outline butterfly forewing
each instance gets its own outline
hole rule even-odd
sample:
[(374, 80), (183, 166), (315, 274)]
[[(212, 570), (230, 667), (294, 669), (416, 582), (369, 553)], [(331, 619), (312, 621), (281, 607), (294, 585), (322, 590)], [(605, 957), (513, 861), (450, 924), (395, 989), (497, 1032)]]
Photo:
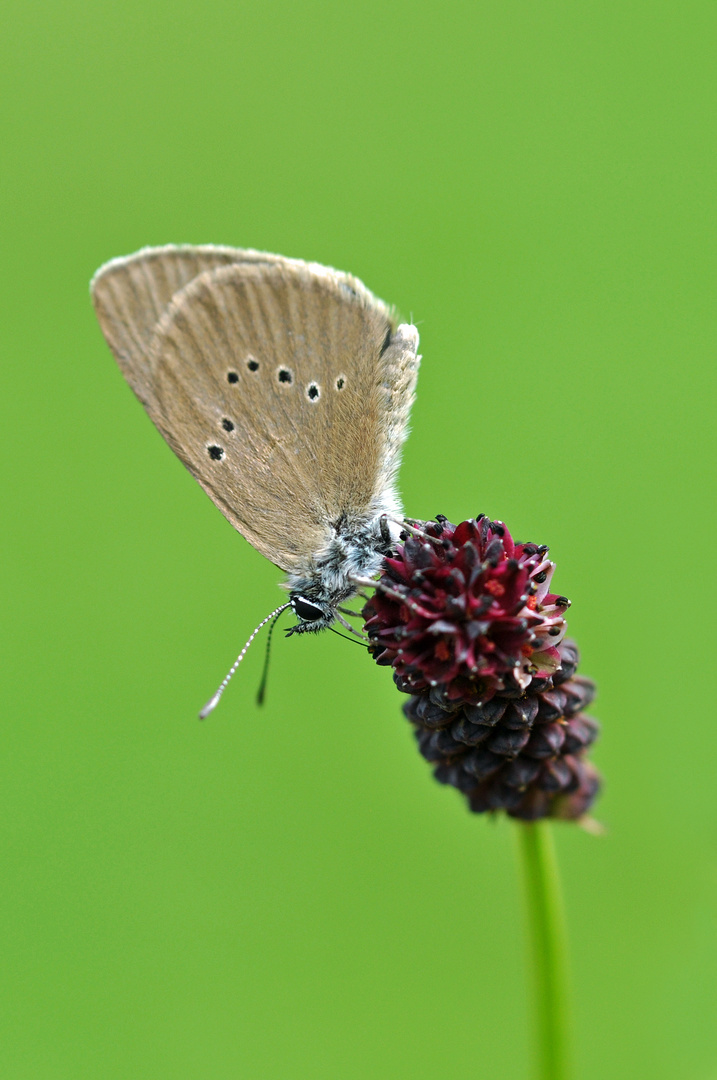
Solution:
[(145, 405), (153, 404), (152, 379), (148, 350), (157, 323), (175, 294), (203, 271), (228, 264), (280, 261), (280, 257), (252, 251), (216, 246), (168, 246), (158, 248), (146, 248), (131, 256), (113, 259), (98, 270), (91, 283), (91, 296), (100, 325), (125, 377), (136, 394)]

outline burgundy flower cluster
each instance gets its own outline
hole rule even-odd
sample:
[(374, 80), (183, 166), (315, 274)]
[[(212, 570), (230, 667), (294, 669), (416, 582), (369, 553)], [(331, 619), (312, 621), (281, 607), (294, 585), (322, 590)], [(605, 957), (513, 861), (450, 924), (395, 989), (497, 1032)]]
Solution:
[(575, 674), (578, 658), (576, 645), (565, 641), (567, 598), (549, 591), (554, 568), (545, 546), (515, 543), (504, 524), (481, 517), (454, 525), (439, 515), (434, 522), (415, 522), (394, 556), (385, 560), (375, 594), (363, 610), (374, 660), (392, 667), (397, 688), (411, 697), (403, 709), (415, 728), (420, 751), (435, 767), (436, 778), (464, 792), (473, 811), (502, 810), (513, 816), (530, 820), (546, 816), (577, 818), (584, 814), (596, 796), (600, 779), (585, 754), (598, 732), (598, 724), (582, 712), (594, 696), (594, 684)]

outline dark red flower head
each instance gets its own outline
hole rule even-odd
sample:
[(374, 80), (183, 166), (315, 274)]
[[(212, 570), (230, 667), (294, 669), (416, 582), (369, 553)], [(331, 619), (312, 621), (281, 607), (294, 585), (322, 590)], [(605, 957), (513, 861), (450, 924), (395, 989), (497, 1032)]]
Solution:
[(380, 587), (364, 612), (376, 662), (393, 666), (402, 689), (414, 693), (441, 684), (448, 698), (480, 705), (499, 691), (515, 687), (525, 691), (534, 679), (549, 678), (560, 666), (558, 647), (566, 630), (565, 614), (570, 601), (549, 591), (554, 565), (547, 557), (547, 546), (515, 543), (505, 525), (482, 516), (455, 526), (442, 517), (419, 525), (426, 538), (411, 535), (398, 548), (396, 556), (385, 560)]
[(598, 793), (600, 777), (585, 755), (600, 730), (597, 722), (582, 711), (592, 700), (596, 689), (590, 680), (576, 675), (579, 654), (574, 643), (565, 641), (567, 598), (548, 592), (554, 568), (545, 546), (515, 543), (504, 525), (481, 516), (455, 526), (442, 517), (430, 522), (414, 522), (393, 557), (385, 559), (375, 595), (364, 606), (365, 627), (376, 662), (393, 667), (396, 686), (410, 697), (403, 710), (413, 726), (421, 754), (433, 765), (436, 778), (461, 790), (475, 812), (503, 810), (512, 816), (529, 820), (548, 816), (575, 819), (584, 815)]

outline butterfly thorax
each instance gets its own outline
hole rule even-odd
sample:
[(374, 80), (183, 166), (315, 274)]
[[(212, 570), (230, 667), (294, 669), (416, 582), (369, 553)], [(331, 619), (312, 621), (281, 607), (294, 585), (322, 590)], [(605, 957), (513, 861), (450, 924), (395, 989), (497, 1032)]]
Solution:
[(294, 573), (290, 573), (287, 582), (292, 606), (300, 621), (291, 629), (291, 633), (316, 632), (327, 628), (335, 621), (337, 608), (357, 593), (356, 579), (374, 576), (380, 570), (382, 560), (391, 553), (394, 541), (385, 514), (381, 514), (368, 521), (352, 521), (344, 517), (333, 527), (331, 536), (324, 547)]

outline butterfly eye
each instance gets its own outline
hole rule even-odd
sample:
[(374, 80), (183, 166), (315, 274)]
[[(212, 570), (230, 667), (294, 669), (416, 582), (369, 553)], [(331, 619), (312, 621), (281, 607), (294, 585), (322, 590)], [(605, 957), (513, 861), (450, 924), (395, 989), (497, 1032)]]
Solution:
[(326, 617), (326, 613), (322, 608), (300, 596), (291, 597), (291, 605), (294, 611), (299, 618), (305, 621), (314, 621), (318, 619)]

